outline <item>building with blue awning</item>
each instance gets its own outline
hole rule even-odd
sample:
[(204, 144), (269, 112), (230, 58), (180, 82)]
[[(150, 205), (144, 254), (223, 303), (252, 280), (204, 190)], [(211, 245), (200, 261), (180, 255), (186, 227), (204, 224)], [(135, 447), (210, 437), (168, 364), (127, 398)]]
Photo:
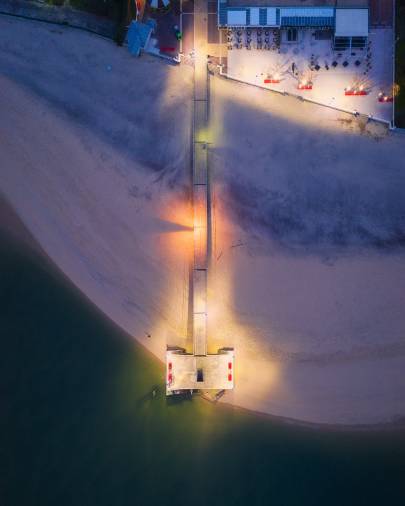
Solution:
[(299, 30), (312, 29), (328, 31), (334, 47), (339, 50), (354, 47), (365, 47), (368, 38), (369, 22), (368, 0), (222, 0), (218, 0), (218, 28), (271, 28), (280, 31), (281, 41), (290, 42), (299, 42)]

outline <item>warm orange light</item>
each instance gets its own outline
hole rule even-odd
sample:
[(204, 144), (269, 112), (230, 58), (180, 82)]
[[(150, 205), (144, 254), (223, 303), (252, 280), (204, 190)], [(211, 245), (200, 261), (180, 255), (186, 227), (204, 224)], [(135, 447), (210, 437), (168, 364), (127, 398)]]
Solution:
[[(228, 363), (228, 373), (235, 382), (235, 388), (231, 402), (236, 404), (249, 402), (250, 407), (257, 408), (272, 391), (278, 388), (281, 375), (280, 367), (263, 348), (258, 341), (255, 328), (247, 325), (240, 316), (236, 303), (238, 299), (237, 288), (237, 280), (238, 274), (236, 257), (239, 253), (239, 248), (232, 247), (240, 241), (240, 231), (224, 202), (227, 200), (225, 188), (216, 188), (217, 197), (214, 212), (215, 229), (213, 240), (213, 253), (210, 266), (210, 276), (208, 286), (208, 318), (209, 352), (214, 353), (223, 346), (232, 346), (235, 350), (235, 364)], [(230, 402), (229, 398), (224, 401)]]
[(193, 215), (191, 202), (187, 197), (179, 195), (177, 198), (171, 200), (164, 205), (164, 213), (159, 218), (166, 226), (161, 226), (158, 230), (161, 247), (166, 250), (169, 255), (185, 256), (191, 259), (193, 247)]

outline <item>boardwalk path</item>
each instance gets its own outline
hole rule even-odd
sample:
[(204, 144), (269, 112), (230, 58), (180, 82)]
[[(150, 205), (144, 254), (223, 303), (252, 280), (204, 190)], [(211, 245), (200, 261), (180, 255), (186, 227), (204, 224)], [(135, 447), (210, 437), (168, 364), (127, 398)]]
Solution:
[(194, 213), (194, 262), (193, 285), (193, 331), (194, 355), (207, 355), (207, 261), (208, 183), (207, 150), (207, 113), (208, 109), (207, 92), (207, 0), (197, 0), (194, 5), (194, 43), (195, 57), (194, 90), (193, 161), (193, 191)]

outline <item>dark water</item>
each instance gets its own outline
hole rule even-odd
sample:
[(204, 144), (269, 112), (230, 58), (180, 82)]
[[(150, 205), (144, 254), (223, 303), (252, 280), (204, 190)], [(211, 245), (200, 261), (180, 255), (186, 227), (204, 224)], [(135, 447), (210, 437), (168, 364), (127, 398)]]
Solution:
[[(1, 322), (0, 383), (0, 506), (127, 505), (209, 505), (405, 505), (405, 433), (400, 431), (344, 433), (287, 426), (264, 417), (210, 404), (198, 399), (168, 404), (163, 393), (163, 367), (129, 337), (108, 321), (55, 271), (41, 259), (23, 252), (3, 240), (0, 247), (0, 306)], [(154, 385), (159, 385), (160, 393), (154, 398), (149, 394)]]

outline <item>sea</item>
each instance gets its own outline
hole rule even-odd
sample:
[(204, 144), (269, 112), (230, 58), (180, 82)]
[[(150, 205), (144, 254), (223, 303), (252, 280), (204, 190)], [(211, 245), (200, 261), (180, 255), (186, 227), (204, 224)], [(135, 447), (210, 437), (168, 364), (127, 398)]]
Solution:
[(405, 506), (405, 430), (398, 426), (376, 428), (369, 430), (350, 430), (305, 426), (203, 400), (197, 396), (166, 399), (163, 365), (139, 344), (92, 305), (49, 260), (2, 235), (0, 242), (0, 506), (162, 506), (349, 505)]

